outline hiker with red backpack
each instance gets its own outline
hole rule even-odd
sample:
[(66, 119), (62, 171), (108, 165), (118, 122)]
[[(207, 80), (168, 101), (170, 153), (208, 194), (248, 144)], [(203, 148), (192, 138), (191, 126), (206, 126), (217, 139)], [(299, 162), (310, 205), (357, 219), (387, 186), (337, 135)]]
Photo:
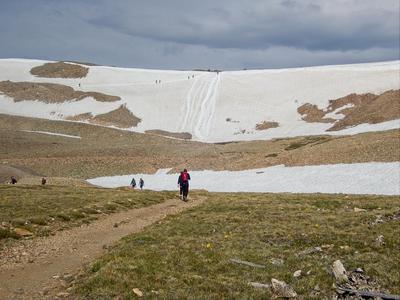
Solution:
[(187, 171), (187, 169), (184, 169), (184, 171), (180, 173), (180, 175), (178, 179), (178, 184), (180, 187), (180, 195), (182, 200), (186, 202), (187, 200), (189, 189), (189, 185), (190, 175)]

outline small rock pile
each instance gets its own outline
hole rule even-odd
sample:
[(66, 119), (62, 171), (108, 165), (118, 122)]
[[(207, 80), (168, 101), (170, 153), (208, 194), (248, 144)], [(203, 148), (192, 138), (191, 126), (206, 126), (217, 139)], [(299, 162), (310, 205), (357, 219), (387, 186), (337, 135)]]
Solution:
[[(349, 299), (382, 298), (380, 296), (389, 294), (388, 290), (383, 290), (376, 281), (366, 274), (362, 268), (358, 268), (352, 271), (346, 271), (341, 261), (339, 259), (333, 263), (332, 268), (333, 274), (336, 280), (335, 286), (337, 293), (336, 299)], [(377, 297), (372, 296), (377, 294)]]
[(369, 223), (369, 227), (372, 227), (377, 225), (380, 224), (393, 221), (400, 221), (400, 208), (398, 208), (397, 211), (390, 215), (383, 216), (381, 215), (376, 215), (376, 219), (373, 221)]

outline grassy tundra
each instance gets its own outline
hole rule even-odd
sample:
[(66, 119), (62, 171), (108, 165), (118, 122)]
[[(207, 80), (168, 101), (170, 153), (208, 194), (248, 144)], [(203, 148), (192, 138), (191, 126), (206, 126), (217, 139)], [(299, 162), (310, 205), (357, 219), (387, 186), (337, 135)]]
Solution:
[[(249, 282), (270, 283), (272, 278), (282, 280), (291, 285), (300, 297), (319, 299), (334, 296), (335, 290), (331, 287), (335, 281), (331, 273), (331, 264), (339, 258), (348, 271), (360, 268), (373, 280), (376, 290), (400, 294), (400, 197), (367, 196), (282, 194), (251, 194), (203, 193), (209, 199), (201, 206), (167, 218), (137, 234), (126, 237), (105, 255), (88, 267), (86, 273), (75, 286), (73, 299), (135, 299), (134, 288), (140, 289), (145, 299), (266, 299), (274, 297), (271, 289), (257, 289), (249, 285)], [(233, 262), (232, 258), (253, 263), (264, 267), (256, 267)], [(379, 235), (384, 235), (384, 244), (379, 244), (376, 240)], [(299, 277), (292, 276), (296, 270), (302, 270)]]
[(0, 246), (2, 239), (19, 237), (14, 233), (13, 228), (20, 228), (28, 230), (37, 236), (44, 236), (61, 229), (77, 226), (96, 220), (99, 216), (123, 210), (142, 207), (162, 202), (175, 196), (174, 192), (162, 192), (158, 193), (149, 191), (134, 191), (128, 188), (114, 189), (106, 189), (91, 187), (51, 186), (22, 186), (0, 185), (0, 224), (7, 224), (0, 227)]

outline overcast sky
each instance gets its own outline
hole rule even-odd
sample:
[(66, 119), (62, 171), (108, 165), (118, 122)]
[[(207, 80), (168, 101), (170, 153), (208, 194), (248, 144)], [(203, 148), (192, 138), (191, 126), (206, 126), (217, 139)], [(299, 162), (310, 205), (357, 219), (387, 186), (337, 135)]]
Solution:
[(227, 70), (249, 68), (275, 68), (395, 60), (399, 59), (399, 0), (204, 0), (10, 0), (0, 0), (0, 58), (32, 58), (54, 60), (74, 60), (115, 66), (165, 69), (217, 68)]

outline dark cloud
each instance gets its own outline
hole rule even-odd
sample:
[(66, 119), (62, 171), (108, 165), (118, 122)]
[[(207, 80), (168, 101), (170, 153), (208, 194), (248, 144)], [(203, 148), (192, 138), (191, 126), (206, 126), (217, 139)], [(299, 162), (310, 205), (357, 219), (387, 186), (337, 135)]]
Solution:
[(205, 0), (201, 1), (163, 0), (132, 1), (128, 0), (80, 0), (0, 0), (0, 37), (2, 42), (0, 57), (27, 57), (49, 59), (81, 59), (104, 64), (158, 68), (179, 68), (218, 67), (228, 69), (247, 67), (281, 67), (366, 61), (399, 59), (399, 2), (395, 0), (376, 1), (372, 0), (277, 0), (273, 1), (255, 0)]
[(338, 7), (322, 7), (318, 4), (305, 1), (286, 0), (279, 3), (263, 5), (264, 2), (252, 0), (252, 5), (232, 5), (230, 10), (223, 7), (229, 7), (229, 3), (217, 2), (216, 7), (208, 5), (197, 7), (181, 7), (175, 2), (168, 2), (168, 7), (162, 6), (162, 9), (152, 2), (143, 8), (142, 5), (132, 4), (115, 8), (103, 15), (88, 19), (87, 22), (96, 26), (103, 26), (127, 35), (191, 45), (195, 44), (215, 48), (261, 49), (276, 46), (283, 46), (313, 50), (357, 50), (371, 48), (379, 46), (386, 48), (396, 48), (398, 41), (398, 11), (395, 4), (392, 10), (384, 5), (378, 10), (362, 3), (352, 9), (348, 6)]

